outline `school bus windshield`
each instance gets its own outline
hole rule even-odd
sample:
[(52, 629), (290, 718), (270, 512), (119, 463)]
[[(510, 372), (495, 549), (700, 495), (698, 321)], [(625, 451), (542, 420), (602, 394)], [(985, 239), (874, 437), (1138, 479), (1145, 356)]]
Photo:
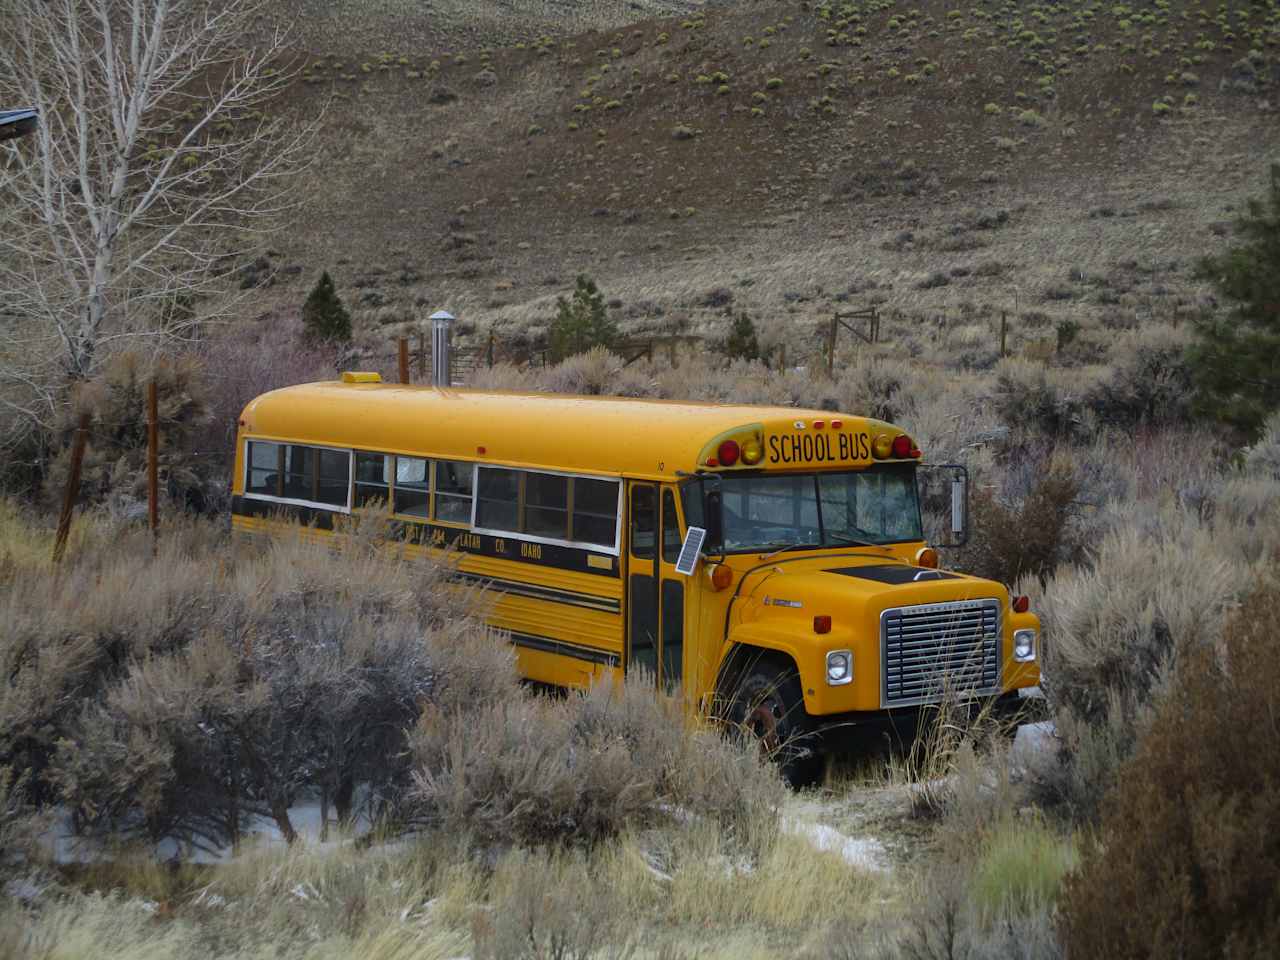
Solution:
[(877, 545), (923, 539), (913, 464), (888, 464), (855, 471), (788, 474), (725, 475), (721, 482), (723, 546), (727, 552), (747, 552), (791, 546), (836, 547), (856, 545)]

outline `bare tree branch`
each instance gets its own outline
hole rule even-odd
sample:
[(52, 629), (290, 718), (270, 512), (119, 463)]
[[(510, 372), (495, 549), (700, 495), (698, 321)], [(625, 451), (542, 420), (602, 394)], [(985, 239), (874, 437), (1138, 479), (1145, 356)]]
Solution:
[(269, 4), (260, 0), (9, 0), (0, 14), (0, 101), (37, 108), (41, 116), (36, 136), (0, 146), (0, 290), (0, 406), (33, 418), (29, 429), (49, 429), (65, 399), (67, 382), (91, 376), (104, 359), (104, 350), (142, 337), (148, 342), (189, 339), (210, 316), (210, 309), (174, 311), (219, 288), (230, 263), (254, 247), (296, 201), (289, 188), (307, 158), (317, 122), (292, 125), (262, 112), (295, 79), (283, 33), (252, 31)]

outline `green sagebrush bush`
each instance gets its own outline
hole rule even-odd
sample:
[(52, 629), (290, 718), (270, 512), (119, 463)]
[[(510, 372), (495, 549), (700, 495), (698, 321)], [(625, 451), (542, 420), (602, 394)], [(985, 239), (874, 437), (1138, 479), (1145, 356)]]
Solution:
[(367, 786), (372, 804), (393, 813), (400, 781), (406, 778), (405, 734), (426, 702), (445, 708), (513, 696), (518, 690), (510, 647), (489, 637), (472, 614), (475, 595), (443, 586), (448, 567), (402, 559), (375, 520), (368, 519), (323, 543), (300, 531), (259, 549), (175, 534), (163, 539), (156, 559), (129, 535), (78, 561), (55, 590), (20, 572), (3, 608), (11, 628), (0, 643), (0, 662), (9, 680), (0, 691), (0, 763), (28, 777), (40, 802), (66, 802), (81, 829), (152, 838), (168, 836), (202, 847), (237, 841), (250, 814), (270, 815), (288, 839), (295, 834), (287, 811), (303, 790), (319, 791), (324, 807), (332, 803), (341, 822), (351, 819), (356, 784)]
[(651, 674), (634, 673), (620, 690), (604, 683), (561, 700), (531, 697), (488, 703), (468, 713), (426, 709), (413, 734), (414, 786), (409, 798), (411, 820), (451, 834), (464, 833), (483, 843), (589, 843), (619, 831), (625, 825), (640, 825), (664, 817), (663, 810), (676, 806), (690, 813), (715, 818), (733, 837), (748, 842), (752, 831), (774, 822), (783, 794), (780, 778), (754, 751), (720, 736), (716, 730), (688, 727), (678, 698), (655, 695)]
[(1189, 421), (1192, 417), (1194, 392), (1192, 370), (1187, 358), (1187, 338), (1178, 332), (1167, 328), (1156, 328), (1137, 332), (1113, 350), (1109, 372), (1086, 391), (1084, 402), (1093, 412), (1098, 422), (1128, 430), (1141, 426), (1157, 427)]
[(1019, 359), (1004, 359), (996, 367), (996, 383), (991, 395), (992, 406), (999, 419), (1013, 432), (1032, 430), (1054, 438), (1073, 439), (1084, 435), (1087, 429), (1084, 397), (1064, 387), (1061, 379), (1053, 377), (1043, 365)]
[(1223, 549), (1224, 531), (1215, 531), (1182, 511), (1170, 511), (1156, 519), (1154, 530), (1131, 524), (1105, 535), (1088, 564), (1061, 569), (1042, 589), (1031, 583), (1033, 608), (1039, 610), (1044, 626), (1044, 689), (1054, 716), (1061, 749), (1059, 763), (1043, 772), (1047, 798), (1065, 803), (1078, 817), (1095, 819), (1103, 796), (1115, 782), (1121, 764), (1131, 755), (1154, 706), (1179, 670), (1185, 654), (1217, 638), (1227, 610), (1249, 569)]
[(1124, 958), (1197, 957), (1249, 958), (1273, 955), (1280, 938), (1280, 804), (1280, 729), (1280, 636), (1274, 627), (1280, 615), (1280, 583), (1272, 580), (1253, 591), (1223, 629), (1221, 645), (1204, 642), (1187, 656), (1167, 697), (1158, 707), (1132, 758), (1124, 764), (1103, 809), (1100, 841), (1086, 851), (1079, 871), (1069, 878), (1061, 907), (1061, 934), (1070, 955)]

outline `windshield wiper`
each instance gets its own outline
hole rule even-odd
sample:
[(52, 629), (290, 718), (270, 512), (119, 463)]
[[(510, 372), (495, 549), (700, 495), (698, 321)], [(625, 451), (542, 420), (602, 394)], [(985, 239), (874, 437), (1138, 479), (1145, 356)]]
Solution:
[(873, 547), (879, 544), (850, 537), (843, 534), (826, 531), (825, 536), (836, 539), (848, 545)]
[(761, 549), (766, 549), (774, 548), (768, 554), (763, 553), (759, 556), (762, 561), (766, 561), (782, 553), (787, 551), (804, 547), (817, 547), (821, 546), (820, 544), (805, 542), (774, 542), (768, 544), (762, 545)]

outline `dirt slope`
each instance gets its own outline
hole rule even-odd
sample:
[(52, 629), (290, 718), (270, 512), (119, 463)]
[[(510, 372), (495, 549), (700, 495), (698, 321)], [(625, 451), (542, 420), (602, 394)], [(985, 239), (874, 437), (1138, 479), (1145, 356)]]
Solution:
[[(454, 24), (460, 6), (444, 4), (440, 15), (399, 18), (400, 0), (387, 0), (388, 14), (363, 19), (363, 30), (383, 33), (354, 54), (314, 46), (289, 108), (305, 114), (328, 110), (305, 210), (275, 244), (275, 264), (302, 267), (297, 279), (268, 296), (296, 302), (319, 269), (329, 267), (368, 331), (389, 335), (443, 304), (482, 325), (508, 330), (546, 320), (552, 300), (583, 270), (596, 278), (632, 328), (715, 329), (727, 303), (797, 323), (847, 301), (922, 313), (1045, 302), (1057, 311), (1090, 313), (1115, 307), (1089, 280), (1127, 269), (1140, 272), (1157, 309), (1182, 309), (1203, 292), (1188, 276), (1192, 258), (1224, 239), (1234, 207), (1259, 188), (1280, 143), (1276, 113), (1278, 5), (1231, 2), (1215, 10), (1175, 0), (1161, 6), (983, 3), (960, 9), (941, 2), (833, 4), (746, 1), (559, 39), (537, 33), (557, 12), (522, 20), (473, 12), (466, 28), (495, 38), (466, 48), (414, 39), (414, 24)], [(530, 26), (507, 35), (491, 25), (499, 21)]]

